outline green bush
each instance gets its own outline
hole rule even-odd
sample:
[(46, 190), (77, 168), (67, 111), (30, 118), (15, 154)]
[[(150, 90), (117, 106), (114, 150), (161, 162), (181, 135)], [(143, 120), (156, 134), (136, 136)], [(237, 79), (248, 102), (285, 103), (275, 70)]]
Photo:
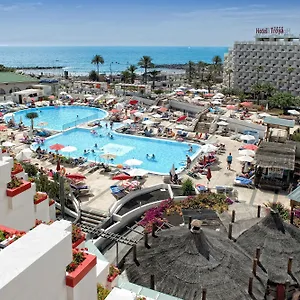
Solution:
[(183, 181), (182, 186), (183, 195), (188, 196), (194, 194), (195, 190), (194, 191), (193, 181), (191, 179), (187, 179)]
[(27, 173), (29, 177), (33, 177), (37, 176), (38, 171), (37, 167), (29, 163), (27, 163), (21, 162), (22, 165), (25, 172), (26, 173)]

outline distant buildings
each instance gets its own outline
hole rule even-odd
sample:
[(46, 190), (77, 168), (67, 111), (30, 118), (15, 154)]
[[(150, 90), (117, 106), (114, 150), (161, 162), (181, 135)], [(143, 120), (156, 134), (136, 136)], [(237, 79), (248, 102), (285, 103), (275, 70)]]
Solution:
[(276, 88), (281, 91), (289, 91), (294, 95), (300, 95), (300, 43), (299, 36), (291, 35), (290, 32), (282, 27), (273, 27), (271, 28), (257, 28), (256, 31), (255, 41), (239, 42), (235, 42), (234, 45), (224, 57), (224, 73), (223, 77), (224, 83), (227, 87), (235, 88), (249, 93), (252, 86), (258, 83), (264, 83), (269, 82)]

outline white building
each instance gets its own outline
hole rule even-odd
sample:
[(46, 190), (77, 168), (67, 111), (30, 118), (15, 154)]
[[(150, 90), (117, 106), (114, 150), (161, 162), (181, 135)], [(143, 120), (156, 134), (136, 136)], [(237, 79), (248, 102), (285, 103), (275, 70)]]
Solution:
[[(229, 76), (230, 78), (230, 87), (249, 92), (252, 86), (258, 83), (264, 83), (269, 82), (277, 89), (283, 91), (289, 91), (295, 95), (300, 95), (300, 42), (299, 37), (290, 34), (289, 31), (281, 27), (256, 29), (255, 41), (235, 42), (234, 45), (224, 57), (224, 84), (229, 88)], [(228, 69), (232, 69), (232, 74), (228, 74)]]

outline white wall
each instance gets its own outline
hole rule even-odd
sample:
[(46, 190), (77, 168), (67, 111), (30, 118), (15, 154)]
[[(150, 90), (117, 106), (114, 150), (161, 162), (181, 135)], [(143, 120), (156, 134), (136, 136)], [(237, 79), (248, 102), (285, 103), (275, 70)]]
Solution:
[(183, 111), (184, 110), (188, 112), (190, 112), (195, 113), (195, 114), (200, 112), (205, 109), (204, 107), (193, 105), (186, 102), (182, 102), (174, 100), (170, 100), (169, 103), (171, 107), (172, 108)]

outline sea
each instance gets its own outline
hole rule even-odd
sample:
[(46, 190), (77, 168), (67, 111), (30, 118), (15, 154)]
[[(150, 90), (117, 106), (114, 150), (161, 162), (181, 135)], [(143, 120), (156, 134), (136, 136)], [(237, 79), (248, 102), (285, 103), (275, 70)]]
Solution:
[(191, 61), (195, 62), (202, 61), (210, 63), (215, 55), (219, 55), (223, 58), (229, 47), (165, 47), (119, 46), (66, 46), (34, 47), (0, 46), (0, 64), (10, 67), (17, 67), (21, 69), (24, 67), (63, 67), (63, 69), (55, 70), (50, 69), (46, 70), (26, 71), (33, 73), (55, 74), (62, 75), (65, 70), (71, 74), (76, 75), (85, 75), (97, 68), (90, 63), (94, 55), (99, 54), (104, 58), (105, 63), (100, 66), (100, 73), (113, 74), (119, 73), (127, 68), (131, 64), (136, 65), (141, 57), (145, 55), (150, 56), (155, 64), (182, 64)]

